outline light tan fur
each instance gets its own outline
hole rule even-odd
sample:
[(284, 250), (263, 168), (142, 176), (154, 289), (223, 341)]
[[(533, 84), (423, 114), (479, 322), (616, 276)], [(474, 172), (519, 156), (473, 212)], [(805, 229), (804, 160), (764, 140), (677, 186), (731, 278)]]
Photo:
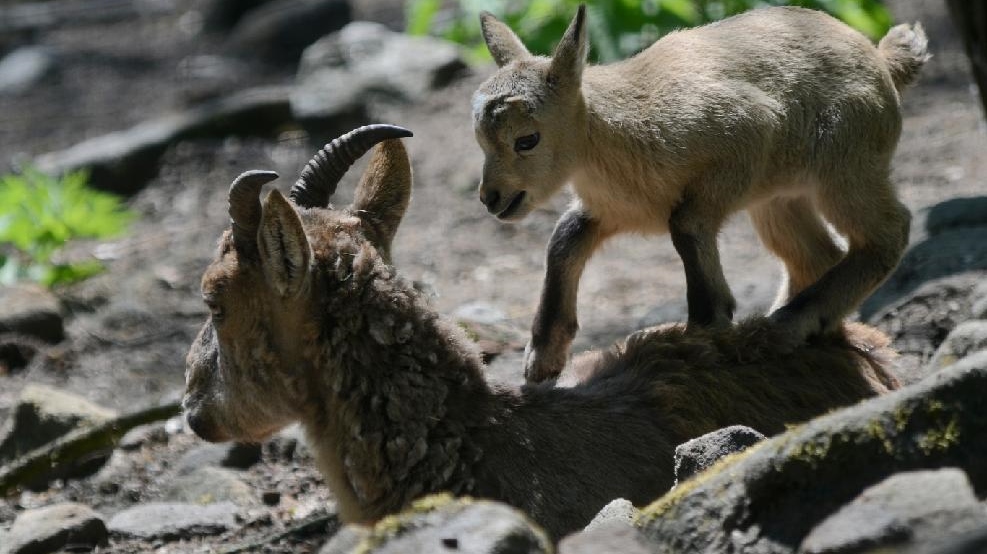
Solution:
[(458, 326), (446, 322), (427, 306), (427, 300), (388, 263), (388, 249), (411, 193), (411, 169), (400, 141), (379, 144), (349, 208), (298, 208), (274, 190), (260, 203), (260, 187), (230, 198), (233, 229), (222, 236), (218, 254), (203, 276), (202, 295), (211, 313), (188, 354), (184, 406), (190, 427), (205, 440), (262, 440), (287, 424), (300, 420), (345, 522), (369, 522), (406, 507), (416, 496), (441, 491), (497, 499), (523, 509), (557, 538), (582, 527), (609, 501), (620, 496), (642, 506), (672, 486), (674, 446), (691, 438), (728, 425), (746, 424), (766, 434), (896, 386), (880, 357), (888, 353), (886, 337), (871, 329), (853, 326), (842, 335), (799, 347), (789, 356), (774, 349), (778, 331), (762, 319), (746, 322), (729, 329), (683, 333), (679, 327), (635, 333), (622, 345), (581, 363), (582, 379), (570, 388), (531, 386), (520, 391), (495, 389), (485, 381), (479, 355)]
[[(526, 378), (535, 382), (556, 376), (565, 363), (577, 325), (575, 301), (579, 278), (587, 260), (605, 239), (617, 233), (670, 234), (685, 267), (690, 325), (723, 326), (731, 322), (735, 305), (719, 261), (716, 236), (728, 215), (745, 208), (765, 245), (784, 262), (787, 278), (779, 294), (773, 319), (788, 331), (785, 343), (790, 347), (814, 335), (831, 331), (894, 269), (907, 242), (910, 214), (899, 201), (889, 179), (891, 158), (901, 129), (900, 94), (928, 58), (922, 26), (897, 25), (875, 48), (863, 35), (824, 13), (800, 8), (778, 7), (755, 10), (699, 28), (671, 33), (632, 58), (611, 65), (585, 66), (587, 42), (584, 9), (580, 9), (551, 58), (531, 55), (507, 26), (487, 13), (480, 18), (489, 49), (500, 68), (473, 96), (475, 135), (486, 156), (479, 196), (491, 212), (504, 220), (519, 220), (568, 183), (576, 194), (571, 207), (560, 220), (548, 247), (545, 281), (526, 357)], [(846, 237), (849, 250), (844, 254), (827, 231), (827, 221)], [(539, 136), (535, 147), (522, 149), (518, 138)]]

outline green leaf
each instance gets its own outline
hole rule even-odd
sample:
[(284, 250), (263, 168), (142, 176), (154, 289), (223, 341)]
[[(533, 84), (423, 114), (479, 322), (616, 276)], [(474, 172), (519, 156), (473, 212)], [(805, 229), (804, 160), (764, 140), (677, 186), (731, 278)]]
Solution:
[(441, 0), (413, 0), (407, 3), (406, 15), (407, 19), (407, 32), (412, 35), (425, 35), (430, 32), (436, 15), (441, 7)]
[(0, 272), (0, 283), (26, 279), (50, 285), (77, 280), (93, 274), (100, 267), (92, 262), (77, 264), (55, 265), (51, 260), (66, 243), (77, 238), (107, 238), (124, 232), (134, 217), (116, 196), (87, 187), (87, 175), (83, 172), (73, 172), (56, 179), (29, 167), (23, 173), (0, 176), (0, 250), (14, 253), (6, 256)]

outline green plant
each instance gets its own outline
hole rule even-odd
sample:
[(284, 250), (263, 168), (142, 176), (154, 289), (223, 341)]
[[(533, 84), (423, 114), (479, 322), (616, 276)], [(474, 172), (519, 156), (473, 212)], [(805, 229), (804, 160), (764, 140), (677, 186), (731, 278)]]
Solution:
[(71, 240), (79, 238), (106, 238), (122, 233), (133, 218), (133, 213), (125, 209), (119, 197), (88, 188), (86, 172), (73, 172), (56, 179), (33, 169), (26, 169), (22, 173), (0, 176), (0, 284), (9, 284), (16, 281), (28, 280), (51, 286), (80, 280), (102, 271), (102, 265), (93, 259), (79, 262), (55, 261), (60, 249)]
[(597, 61), (615, 61), (636, 53), (661, 36), (675, 29), (695, 26), (755, 8), (773, 5), (794, 5), (823, 10), (845, 21), (873, 39), (877, 39), (889, 29), (891, 22), (890, 14), (878, 0), (536, 0), (525, 2), (514, 0), (458, 0), (451, 10), (444, 10), (442, 0), (410, 0), (407, 4), (408, 32), (412, 34), (434, 34), (466, 46), (474, 61), (489, 59), (480, 31), (478, 17), (482, 10), (490, 11), (503, 20), (520, 35), (532, 52), (548, 54), (562, 35), (575, 9), (582, 1), (587, 4), (592, 56)]

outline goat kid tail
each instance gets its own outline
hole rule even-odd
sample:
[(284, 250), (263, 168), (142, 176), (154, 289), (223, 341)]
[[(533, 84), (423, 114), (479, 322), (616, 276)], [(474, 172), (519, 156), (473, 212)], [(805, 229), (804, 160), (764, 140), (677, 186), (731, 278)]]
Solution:
[(921, 69), (931, 56), (928, 52), (928, 38), (921, 24), (917, 22), (913, 25), (903, 24), (893, 27), (879, 42), (878, 49), (888, 65), (895, 87), (899, 93), (916, 80)]

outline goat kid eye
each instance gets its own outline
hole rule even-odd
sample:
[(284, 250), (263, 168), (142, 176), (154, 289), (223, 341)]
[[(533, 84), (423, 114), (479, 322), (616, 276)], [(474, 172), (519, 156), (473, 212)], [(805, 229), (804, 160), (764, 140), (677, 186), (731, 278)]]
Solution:
[(532, 134), (520, 137), (515, 140), (514, 148), (515, 152), (528, 151), (534, 148), (539, 142), (540, 138), (540, 134), (536, 132)]

